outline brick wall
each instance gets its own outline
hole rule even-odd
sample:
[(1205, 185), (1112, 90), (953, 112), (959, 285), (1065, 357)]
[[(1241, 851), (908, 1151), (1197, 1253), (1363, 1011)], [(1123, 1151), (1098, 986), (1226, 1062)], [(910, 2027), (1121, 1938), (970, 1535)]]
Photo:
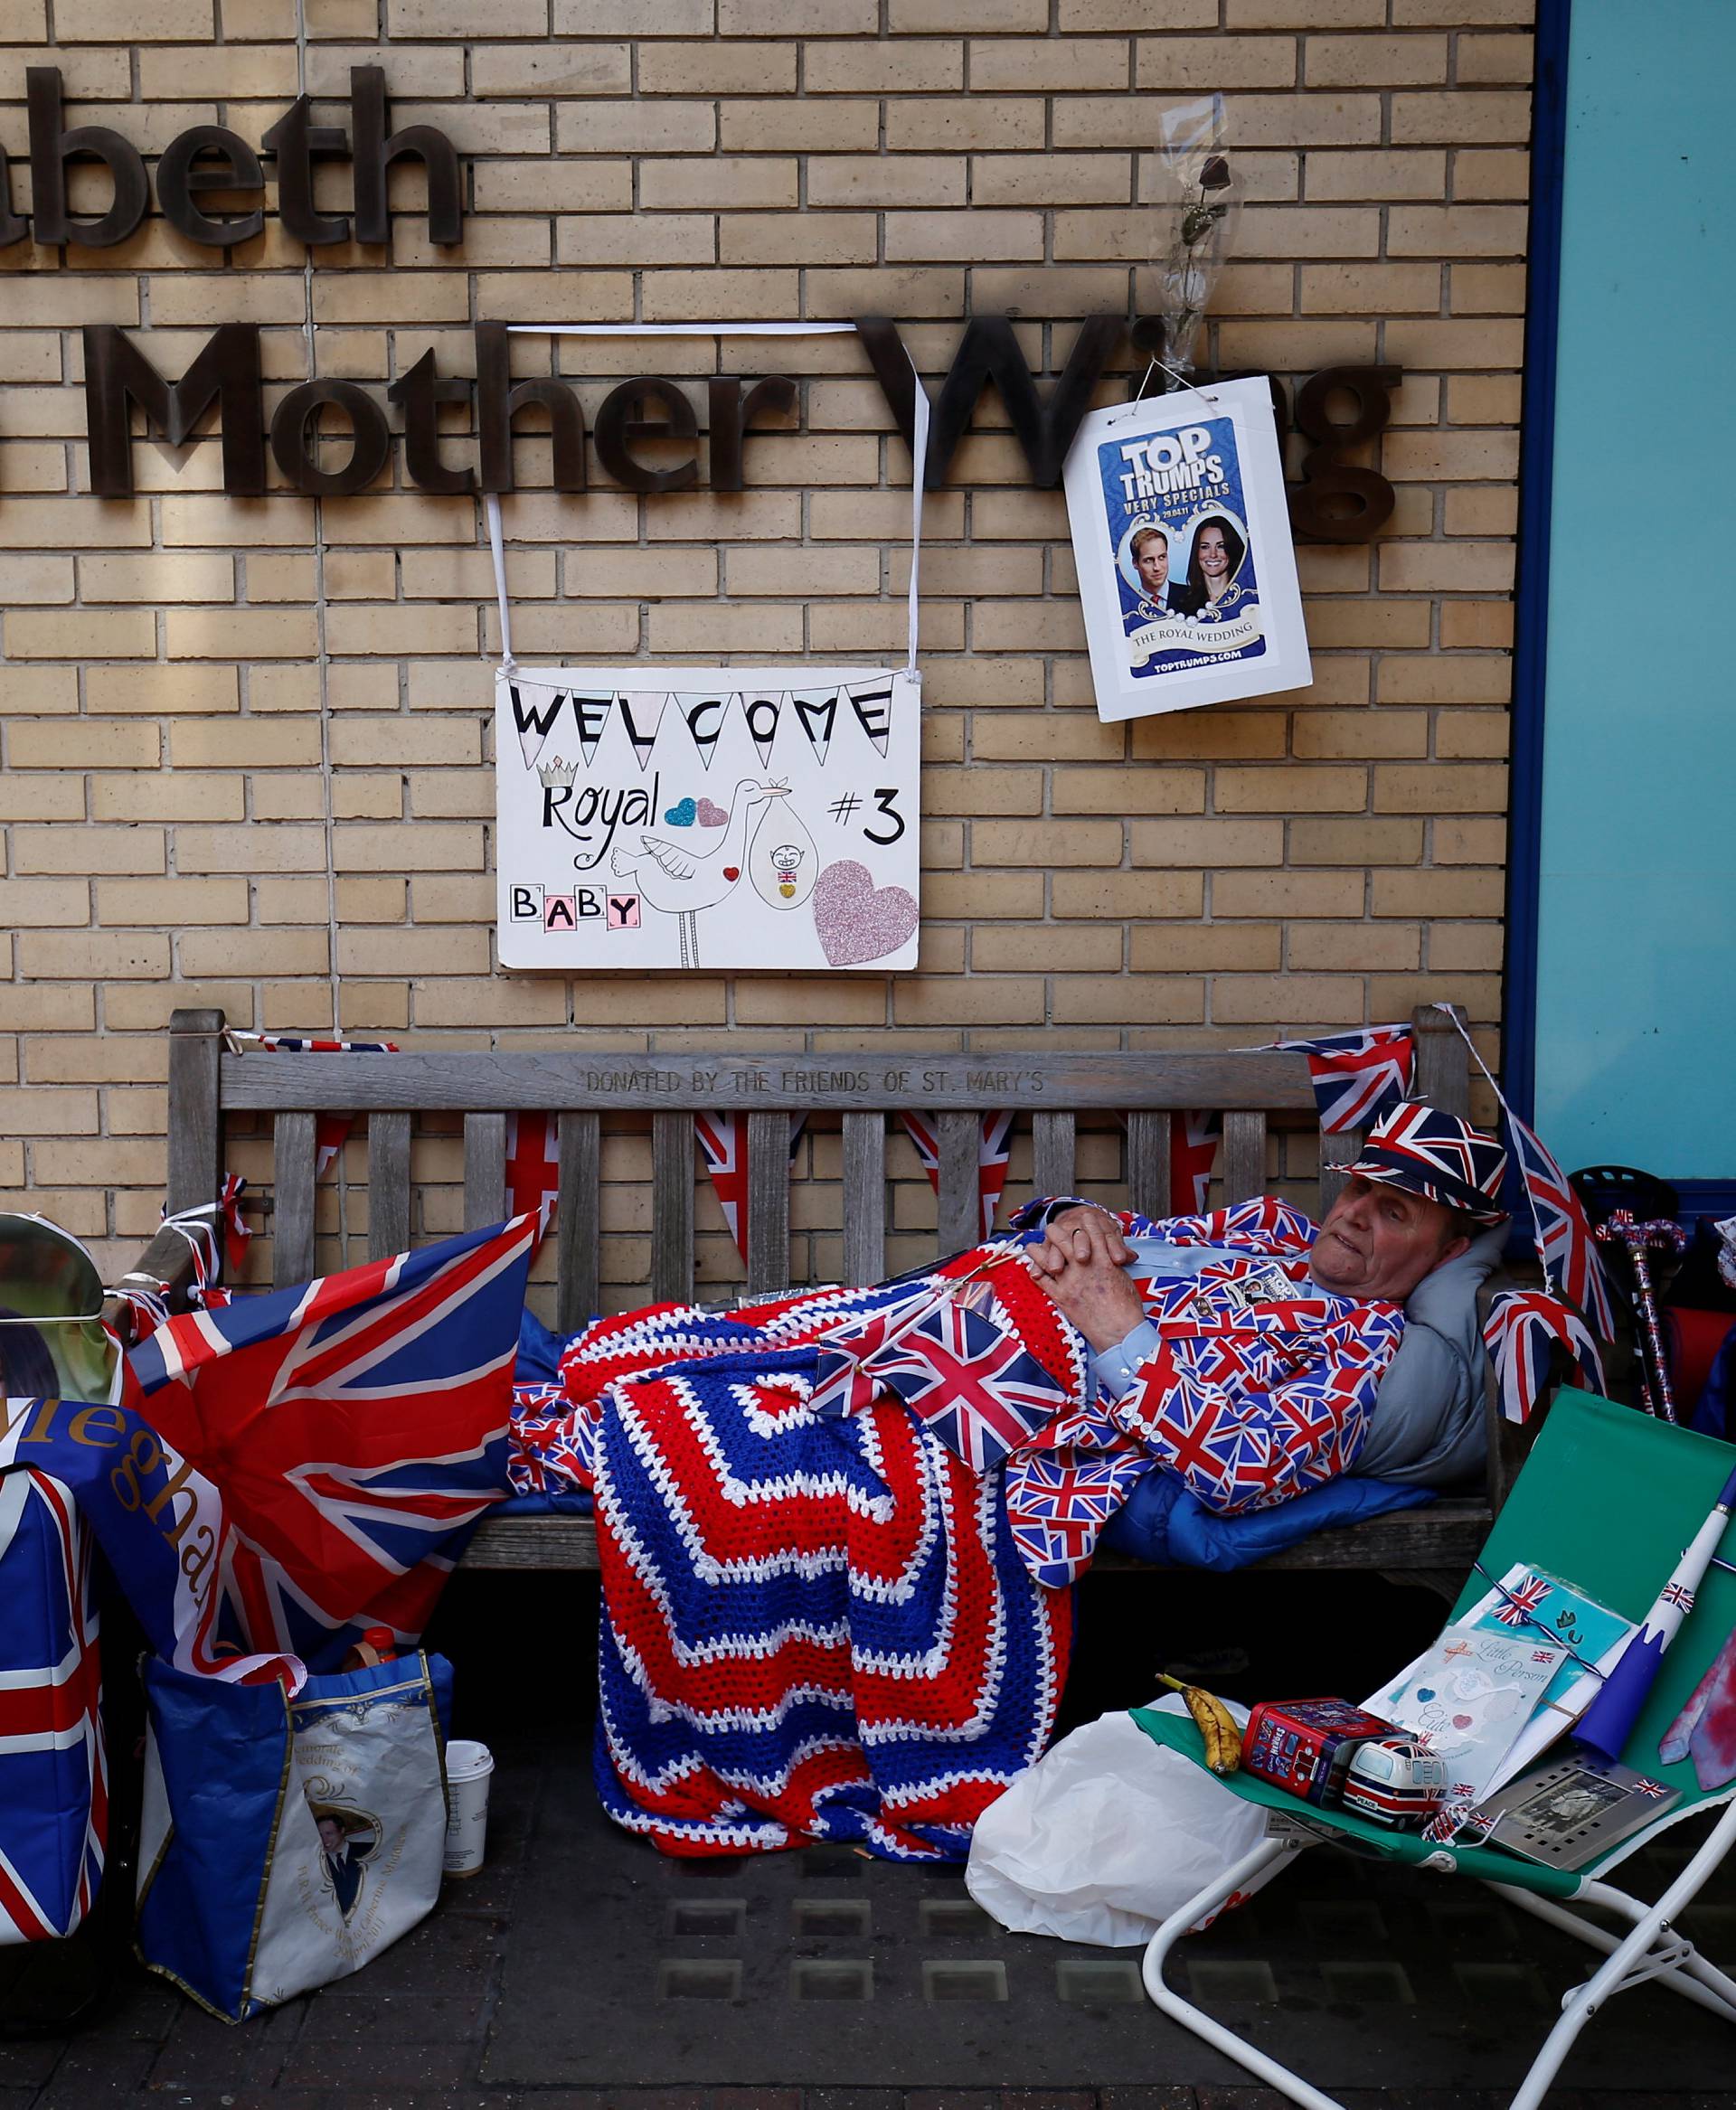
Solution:
[[(152, 218), (118, 249), (0, 250), (0, 1205), (40, 1207), (117, 1257), (151, 1228), (164, 1184), (164, 1023), (177, 1003), (220, 1003), (234, 1023), (527, 1045), (581, 1026), (597, 1045), (852, 1046), (901, 1034), (932, 1046), (1239, 1044), (1278, 1026), (1339, 1026), (1451, 997), (1492, 1029), (1498, 1007), (1531, 43), (1528, 0), (0, 0), (0, 124), (17, 211), (29, 211), (24, 68), (60, 65), (73, 121), (113, 126), (153, 156), (187, 125), (220, 121), (256, 143), (298, 90), (341, 97), (354, 63), (383, 65), (396, 123), (435, 123), (467, 158), (465, 246), (429, 248), (415, 172), (393, 173), (393, 249), (301, 250), (276, 224), (223, 260)], [(1221, 88), (1250, 194), (1211, 331), (1221, 366), (1300, 375), (1334, 362), (1392, 362), (1406, 373), (1377, 463), (1398, 487), (1397, 511), (1375, 545), (1301, 549), (1316, 683), (1291, 695), (1106, 728), (1094, 713), (1061, 495), (1033, 491), (992, 397), (928, 512), (923, 961), (911, 976), (545, 978), (492, 970), (489, 568), (473, 501), (417, 494), (394, 459), (375, 492), (345, 500), (222, 497), (217, 446), (137, 445), (135, 500), (87, 496), (80, 325), (135, 325), (159, 369), (177, 372), (218, 322), (261, 322), (271, 400), (313, 373), (384, 384), (435, 346), (443, 373), (471, 371), (470, 321), (897, 316), (929, 378), (946, 371), (964, 316), (1014, 311), (1032, 362), (1062, 363), (1080, 315), (1136, 306), (1157, 114), (1165, 100)], [(722, 370), (800, 376), (800, 423), (754, 439), (741, 495), (524, 493), (506, 501), (519, 651), (547, 657), (890, 655), (901, 641), (908, 457), (854, 339), (722, 345)], [(622, 372), (714, 371), (711, 343), (591, 344), (561, 353), (590, 408)], [(321, 206), (348, 209), (349, 163), (320, 167)], [(546, 481), (546, 442), (519, 441), (520, 480)], [(102, 209), (100, 172), (76, 169), (74, 206)], [(551, 355), (516, 340), (515, 372)]]

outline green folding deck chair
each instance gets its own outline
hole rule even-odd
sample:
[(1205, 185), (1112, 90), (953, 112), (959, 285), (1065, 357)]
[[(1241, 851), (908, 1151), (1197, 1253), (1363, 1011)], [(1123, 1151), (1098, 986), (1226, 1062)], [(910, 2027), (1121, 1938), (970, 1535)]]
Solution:
[[(1562, 1998), (1562, 2011), (1513, 2099), (1514, 2110), (1534, 2110), (1585, 2023), (1612, 1994), (1652, 1979), (1736, 2024), (1736, 1983), (1705, 1961), (1679, 1932), (1676, 1919), (1736, 1842), (1736, 1782), (1712, 1792), (1700, 1788), (1690, 1760), (1663, 1765), (1658, 1742), (1736, 1625), (1736, 1572), (1716, 1566), (1708, 1573), (1622, 1754), (1625, 1763), (1681, 1791), (1681, 1801), (1593, 1863), (1574, 1872), (1528, 1862), (1495, 1846), (1442, 1848), (1340, 1811), (1318, 1810), (1243, 1772), (1222, 1782), (1239, 1798), (1303, 1817), (1347, 1842), (1429, 1871), (1475, 1878), (1511, 1903), (1607, 1954), (1594, 1975)], [(1641, 1619), (1717, 1498), (1732, 1465), (1731, 1446), (1580, 1391), (1559, 1395), (1486, 1541), (1479, 1565), (1492, 1578), (1520, 1562), (1571, 1580), (1626, 1617)], [(1268, 1837), (1168, 1918), (1150, 1941), (1142, 1967), (1146, 1989), (1157, 2007), (1286, 2096), (1313, 2110), (1341, 2110), (1331, 2098), (1178, 1995), (1164, 1983), (1164, 1960), (1181, 1935), (1273, 1863), (1319, 1840), (1286, 1832)], [(1656, 1905), (1647, 1906), (1601, 1879), (1655, 1836), (1697, 1810), (1729, 1804), (1704, 1842)], [(1140, 1710), (1133, 1717), (1154, 1739), (1203, 1765), (1202, 1739), (1189, 1718)], [(1574, 1899), (1601, 1907), (1631, 1924), (1617, 1937), (1572, 1909)], [(1484, 1577), (1472, 1573), (1453, 1611), (1456, 1616), (1487, 1591)], [(1734, 1526), (1722, 1558), (1736, 1560)]]

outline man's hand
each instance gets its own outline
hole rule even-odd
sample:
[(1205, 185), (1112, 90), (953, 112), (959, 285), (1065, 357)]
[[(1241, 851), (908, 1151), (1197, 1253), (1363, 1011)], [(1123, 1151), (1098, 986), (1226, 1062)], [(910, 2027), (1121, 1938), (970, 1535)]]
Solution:
[(1066, 1211), (1048, 1224), (1043, 1239), (1025, 1255), (1036, 1277), (1067, 1317), (1077, 1326), (1093, 1349), (1105, 1350), (1118, 1344), (1145, 1316), (1142, 1299), (1122, 1269), (1133, 1257), (1115, 1220), (1108, 1212), (1086, 1204)]

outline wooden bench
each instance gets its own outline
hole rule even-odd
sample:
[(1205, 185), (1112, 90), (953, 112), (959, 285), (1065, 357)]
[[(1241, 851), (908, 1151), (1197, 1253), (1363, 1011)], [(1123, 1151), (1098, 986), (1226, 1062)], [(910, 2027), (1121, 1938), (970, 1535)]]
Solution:
[[(1228, 1051), (912, 1053), (895, 1046), (863, 1054), (614, 1053), (416, 1050), (394, 1055), (224, 1052), (221, 1013), (183, 1009), (170, 1022), (168, 1201), (173, 1210), (210, 1201), (221, 1186), (231, 1116), (269, 1116), (272, 1177), (268, 1197), (277, 1287), (316, 1273), (316, 1115), (350, 1112), (367, 1120), (368, 1255), (380, 1258), (412, 1242), (411, 1124), (415, 1116), (461, 1116), (464, 1224), (480, 1228), (505, 1215), (506, 1115), (533, 1109), (559, 1115), (558, 1326), (576, 1331), (599, 1305), (601, 1138), (605, 1116), (650, 1116), (651, 1149), (650, 1301), (693, 1295), (695, 1168), (693, 1113), (734, 1107), (749, 1110), (750, 1296), (787, 1286), (790, 1235), (789, 1113), (837, 1114), (842, 1122), (843, 1279), (868, 1283), (886, 1273), (886, 1115), (899, 1109), (936, 1110), (939, 1131), (938, 1254), (958, 1251), (978, 1241), (977, 1130), (982, 1111), (1010, 1104), (1030, 1112), (1035, 1192), (1073, 1192), (1078, 1116), (1112, 1110), (1126, 1114), (1125, 1183), (1133, 1206), (1156, 1217), (1167, 1213), (1171, 1109), (1224, 1108), (1220, 1170), (1224, 1201), (1241, 1201), (1267, 1188), (1269, 1131), (1311, 1132), (1317, 1119), (1306, 1063), (1299, 1055)], [(1285, 1569), (1368, 1569), (1453, 1591), (1480, 1546), (1514, 1464), (1490, 1393), (1490, 1474), (1486, 1490), (1318, 1535), (1260, 1565)], [(490, 1568), (590, 1568), (598, 1565), (594, 1531), (588, 1518), (505, 1518), (479, 1528), (466, 1564)], [(1419, 1095), (1447, 1110), (1469, 1111), (1466, 1047), (1448, 1018), (1427, 1006), (1416, 1012)], [(170, 1287), (172, 1309), (184, 1307), (191, 1265), (184, 1239), (159, 1232), (137, 1271)], [(1329, 1204), (1362, 1141), (1356, 1134), (1320, 1137), (1319, 1205)]]

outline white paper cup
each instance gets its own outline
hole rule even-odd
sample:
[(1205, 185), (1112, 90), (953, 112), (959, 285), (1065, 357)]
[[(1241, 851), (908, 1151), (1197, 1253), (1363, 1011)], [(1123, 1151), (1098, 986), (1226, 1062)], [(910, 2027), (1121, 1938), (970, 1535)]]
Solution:
[(446, 1768), (448, 1794), (448, 1816), (443, 1865), (446, 1876), (467, 1877), (478, 1872), (484, 1861), (490, 1777), (495, 1766), (492, 1755), (484, 1744), (467, 1740), (453, 1740), (446, 1746)]

